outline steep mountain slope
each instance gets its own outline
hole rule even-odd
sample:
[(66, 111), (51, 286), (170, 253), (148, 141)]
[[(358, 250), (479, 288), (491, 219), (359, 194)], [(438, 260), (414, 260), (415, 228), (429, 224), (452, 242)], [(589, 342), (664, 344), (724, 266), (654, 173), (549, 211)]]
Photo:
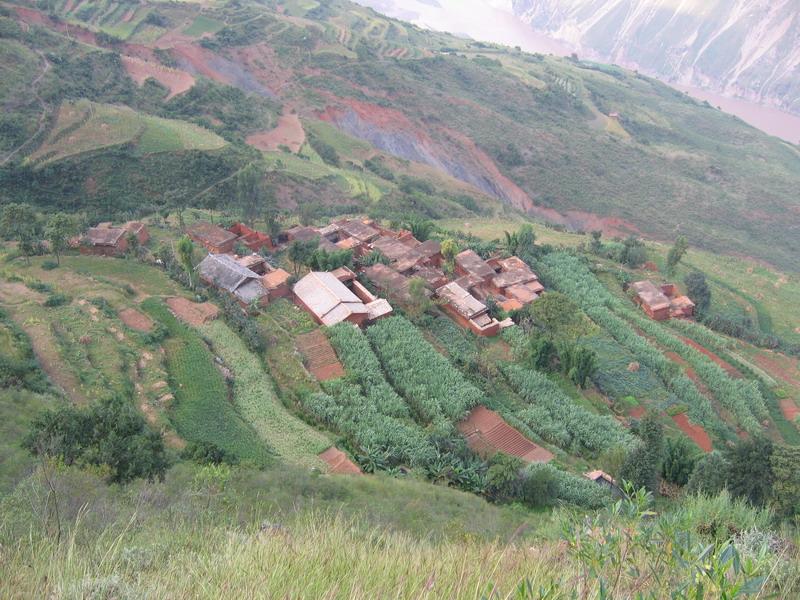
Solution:
[[(103, 216), (182, 205), (225, 206), (235, 199), (235, 175), (248, 164), (258, 165), (273, 185), (282, 208), (296, 212), (301, 197), (319, 214), (359, 211), (393, 219), (416, 213), (431, 217), (468, 217), (497, 210), (502, 203), (575, 230), (603, 229), (610, 235), (637, 233), (669, 241), (682, 232), (695, 244), (717, 251), (749, 255), (795, 270), (800, 241), (797, 215), (800, 159), (796, 148), (769, 138), (736, 120), (648, 78), (618, 68), (521, 52), (426, 31), (342, 0), (323, 3), (288, 0), (207, 5), (152, 2), (132, 5), (108, 0), (95, 4), (57, 0), (45, 11), (29, 2), (3, 5), (0, 50), (4, 72), (0, 95), (4, 108), (0, 130), (0, 198), (91, 210)], [(181, 149), (167, 133), (156, 143), (133, 132), (88, 141), (84, 150), (41, 160), (63, 104), (83, 101), (133, 108), (141, 121), (176, 128), (180, 120), (198, 127)], [(92, 129), (75, 124), (85, 134)]]
[(553, 0), (513, 0), (513, 10), (534, 28), (575, 44), (584, 53), (593, 54), (602, 59), (657, 75), (680, 84), (699, 86), (800, 113), (800, 9), (794, 0)]

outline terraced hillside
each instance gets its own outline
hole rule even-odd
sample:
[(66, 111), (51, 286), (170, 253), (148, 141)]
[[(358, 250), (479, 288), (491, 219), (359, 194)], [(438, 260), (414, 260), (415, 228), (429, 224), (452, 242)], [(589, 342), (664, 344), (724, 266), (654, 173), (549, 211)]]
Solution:
[[(635, 73), (592, 63), (533, 55), (422, 30), (341, 0), (326, 3), (286, 1), (232, 4), (83, 2), (55, 1), (46, 12), (31, 3), (4, 4), (1, 44), (4, 113), (0, 138), (3, 194), (48, 205), (54, 201), (111, 214), (143, 206), (222, 206), (232, 201), (236, 173), (252, 163), (261, 170), (284, 210), (296, 210), (299, 195), (316, 199), (306, 210), (318, 215), (354, 209), (392, 218), (412, 212), (432, 217), (472, 217), (508, 207), (579, 230), (603, 229), (610, 234), (638, 233), (667, 240), (683, 232), (695, 246), (762, 259), (795, 271), (798, 235), (796, 214), (800, 156), (794, 147), (765, 136), (734, 119)], [(45, 168), (35, 160), (47, 154), (63, 103), (85, 101), (131, 108), (149, 123), (142, 141), (93, 148), (92, 154), (55, 154)], [(223, 138), (226, 146), (184, 128), (176, 133), (174, 121), (187, 121)], [(109, 140), (130, 140), (122, 121)]]

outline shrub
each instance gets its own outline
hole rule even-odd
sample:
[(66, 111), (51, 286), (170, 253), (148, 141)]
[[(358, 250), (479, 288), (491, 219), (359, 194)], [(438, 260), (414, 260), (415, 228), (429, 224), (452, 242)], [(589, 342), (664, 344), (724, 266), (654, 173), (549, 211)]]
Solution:
[(62, 306), (68, 304), (71, 300), (71, 298), (65, 294), (56, 292), (57, 293), (52, 293), (47, 297), (43, 303), (43, 306), (51, 308), (56, 307)]
[(56, 269), (59, 265), (56, 261), (50, 260), (44, 260), (41, 264), (41, 268), (48, 271)]
[(127, 399), (116, 396), (99, 402), (85, 409), (66, 406), (44, 413), (33, 422), (30, 432), (23, 444), (32, 453), (58, 457), (67, 464), (85, 464), (108, 467), (110, 471), (109, 481), (119, 483), (126, 483), (137, 478), (160, 479), (169, 465), (160, 433), (148, 429), (144, 419), (131, 405)]

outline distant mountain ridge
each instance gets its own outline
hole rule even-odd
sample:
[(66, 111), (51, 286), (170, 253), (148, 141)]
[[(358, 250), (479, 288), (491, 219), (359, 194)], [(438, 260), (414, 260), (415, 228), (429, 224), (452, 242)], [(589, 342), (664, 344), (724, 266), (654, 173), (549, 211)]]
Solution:
[(724, 94), (774, 106), (800, 115), (800, 4), (795, 0), (513, 0), (513, 12), (538, 31), (573, 44), (581, 54), (640, 70), (677, 84), (700, 87)]

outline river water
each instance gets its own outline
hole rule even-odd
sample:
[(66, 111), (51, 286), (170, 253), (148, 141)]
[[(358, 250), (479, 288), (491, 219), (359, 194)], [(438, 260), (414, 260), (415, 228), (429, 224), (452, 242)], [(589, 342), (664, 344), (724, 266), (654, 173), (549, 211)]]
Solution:
[[(429, 29), (448, 32), (480, 41), (497, 43), (513, 47), (517, 46), (527, 52), (569, 56), (575, 49), (565, 43), (534, 31), (505, 8), (511, 3), (506, 0), (355, 0), (360, 4), (371, 7), (384, 14), (411, 22)], [(771, 107), (693, 87), (681, 86), (665, 82), (697, 99), (708, 102), (716, 107), (771, 135), (795, 144), (800, 144), (800, 117)]]

